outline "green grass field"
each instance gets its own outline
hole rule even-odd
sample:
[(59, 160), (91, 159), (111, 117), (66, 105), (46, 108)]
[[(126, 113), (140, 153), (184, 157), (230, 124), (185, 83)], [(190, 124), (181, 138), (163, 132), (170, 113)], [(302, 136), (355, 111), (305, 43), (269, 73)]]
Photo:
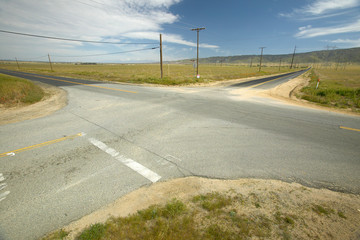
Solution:
[[(298, 97), (313, 102), (326, 106), (346, 109), (350, 109), (355, 112), (360, 112), (360, 66), (356, 65), (346, 66), (346, 69), (326, 68), (317, 68), (313, 69), (310, 75), (310, 84), (306, 87), (304, 87)], [(317, 80), (320, 79), (319, 87), (316, 90)]]
[(0, 68), (12, 70), (18, 70), (28, 72), (50, 75), (78, 78), (84, 79), (101, 80), (130, 83), (146, 83), (166, 85), (182, 85), (198, 83), (205, 83), (233, 79), (237, 79), (256, 76), (260, 76), (291, 71), (287, 66), (280, 69), (277, 67), (263, 67), (261, 72), (258, 71), (258, 67), (253, 67), (234, 65), (227, 66), (203, 65), (199, 66), (200, 79), (195, 78), (195, 71), (192, 65), (178, 64), (165, 64), (163, 67), (164, 78), (160, 79), (160, 68), (159, 64), (107, 64), (85, 65), (80, 65), (60, 63), (54, 63), (52, 72), (48, 63), (43, 63), (23, 62), (19, 63), (20, 70), (14, 62), (0, 62)]
[(20, 103), (31, 104), (40, 101), (44, 96), (44, 92), (41, 88), (30, 81), (20, 78), (8, 76), (9, 75), (0, 74), (0, 104), (2, 104), (6, 107), (10, 107)]

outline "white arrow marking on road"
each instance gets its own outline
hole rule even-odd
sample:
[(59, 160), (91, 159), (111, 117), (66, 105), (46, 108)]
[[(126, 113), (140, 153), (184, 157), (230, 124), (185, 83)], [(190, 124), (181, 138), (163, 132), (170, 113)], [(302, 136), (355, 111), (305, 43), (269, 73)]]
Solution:
[(108, 154), (123, 164), (141, 175), (149, 180), (154, 183), (158, 181), (161, 177), (161, 176), (149, 169), (137, 162), (124, 156), (120, 155), (120, 153), (116, 151), (116, 150), (109, 147), (104, 143), (98, 140), (93, 138), (89, 138), (89, 141), (94, 145)]

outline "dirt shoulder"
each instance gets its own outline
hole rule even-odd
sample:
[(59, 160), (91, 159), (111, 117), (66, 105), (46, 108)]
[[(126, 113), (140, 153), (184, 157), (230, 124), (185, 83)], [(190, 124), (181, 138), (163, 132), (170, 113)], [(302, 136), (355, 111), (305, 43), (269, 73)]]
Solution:
[(271, 89), (262, 91), (254, 91), (253, 94), (264, 97), (268, 97), (283, 101), (289, 104), (310, 108), (346, 114), (356, 116), (360, 116), (360, 114), (351, 111), (351, 109), (338, 109), (329, 107), (321, 106), (317, 104), (304, 100), (297, 98), (296, 95), (303, 87), (307, 86), (310, 80), (306, 72), (305, 74), (302, 75), (289, 81), (275, 87)]
[(85, 228), (96, 223), (102, 223), (111, 217), (124, 217), (155, 204), (164, 204), (174, 198), (186, 202), (190, 202), (192, 197), (214, 192), (227, 195), (241, 196), (242, 204), (235, 206), (235, 211), (239, 214), (251, 218), (261, 216), (272, 220), (275, 228), (276, 222), (282, 215), (292, 219), (287, 231), (291, 238), (300, 239), (360, 239), (360, 196), (335, 192), (329, 190), (308, 188), (296, 183), (287, 183), (275, 180), (244, 179), (234, 180), (221, 180), (193, 177), (181, 178), (164, 182), (160, 182), (141, 188), (122, 197), (111, 204), (63, 228), (66, 232), (70, 232), (66, 239), (72, 239)]
[(34, 82), (42, 88), (45, 92), (45, 97), (39, 102), (29, 105), (24, 104), (20, 104), (14, 107), (8, 108), (4, 108), (6, 107), (0, 105), (0, 125), (18, 122), (26, 120), (38, 118), (43, 117), (49, 115), (62, 108), (67, 105), (67, 94), (65, 90), (46, 84), (39, 82)]

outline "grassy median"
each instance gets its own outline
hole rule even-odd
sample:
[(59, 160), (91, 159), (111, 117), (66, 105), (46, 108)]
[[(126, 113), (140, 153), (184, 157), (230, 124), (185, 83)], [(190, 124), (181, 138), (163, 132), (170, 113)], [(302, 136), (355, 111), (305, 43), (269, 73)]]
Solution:
[(0, 104), (6, 107), (11, 107), (20, 104), (32, 104), (39, 101), (43, 98), (45, 94), (43, 90), (38, 86), (32, 82), (25, 79), (10, 76), (2, 74), (0, 74)]
[[(360, 66), (347, 66), (346, 69), (325, 68), (317, 69), (312, 69), (310, 76), (310, 82), (308, 86), (303, 88), (298, 96), (299, 97), (308, 101), (314, 102), (324, 106), (346, 109), (350, 109), (355, 112), (360, 112)], [(321, 79), (317, 90), (316, 87), (318, 79)]]

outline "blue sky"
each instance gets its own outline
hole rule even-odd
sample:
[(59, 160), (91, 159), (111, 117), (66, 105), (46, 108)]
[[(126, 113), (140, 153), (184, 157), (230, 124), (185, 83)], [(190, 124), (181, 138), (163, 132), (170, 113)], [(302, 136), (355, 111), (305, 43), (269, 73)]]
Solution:
[[(138, 51), (158, 46), (159, 33), (163, 33), (164, 60), (174, 60), (196, 57), (196, 32), (189, 30), (196, 27), (205, 27), (206, 29), (200, 32), (200, 57), (259, 54), (259, 47), (266, 47), (263, 54), (283, 54), (292, 53), (296, 44), (298, 53), (326, 49), (327, 46), (341, 48), (360, 47), (360, 0), (202, 0), (59, 0), (55, 1), (41, 0), (34, 1), (22, 0), (0, 0), (0, 29), (10, 31), (57, 37), (99, 41), (114, 41), (124, 43), (145, 43), (134, 45), (115, 45), (73, 42), (36, 38), (0, 33), (0, 59), (46, 60), (48, 52), (55, 61), (128, 62), (153, 62), (159, 59), (159, 49)], [(103, 55), (101, 54), (134, 51), (120, 54)]]

